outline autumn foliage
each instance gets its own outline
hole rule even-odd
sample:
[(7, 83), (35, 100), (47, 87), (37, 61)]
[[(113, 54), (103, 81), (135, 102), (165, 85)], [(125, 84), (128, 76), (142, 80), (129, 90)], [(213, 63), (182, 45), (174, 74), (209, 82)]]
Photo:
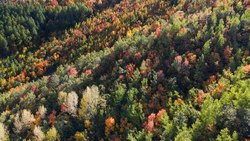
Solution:
[(92, 140), (109, 140), (113, 141), (128, 140), (174, 140), (178, 141), (193, 140), (216, 140), (220, 141), (229, 140), (249, 140), (250, 82), (250, 39), (249, 2), (245, 0), (215, 0), (211, 1), (165, 0), (61, 0), (49, 0), (47, 1), (26, 1), (9, 3), (4, 1), (0, 7), (0, 11), (3, 11), (0, 20), (0, 81), (0, 140), (75, 140), (79, 141)]

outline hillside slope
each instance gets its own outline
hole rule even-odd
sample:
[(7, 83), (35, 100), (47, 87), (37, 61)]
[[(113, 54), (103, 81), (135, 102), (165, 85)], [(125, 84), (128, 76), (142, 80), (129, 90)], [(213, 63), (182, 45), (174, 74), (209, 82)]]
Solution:
[[(221, 141), (250, 140), (250, 41), (250, 16), (249, 1), (233, 1), (229, 0), (217, 1), (188, 1), (140, 0), (134, 1), (126, 0), (116, 1), (111, 5), (105, 0), (94, 3), (85, 2), (80, 5), (87, 5), (90, 13), (83, 15), (82, 23), (77, 23), (74, 28), (66, 26), (65, 31), (54, 31), (48, 34), (49, 39), (45, 39), (33, 46), (20, 45), (16, 52), (1, 58), (0, 67), (1, 92), (0, 97), (0, 140), (20, 140), (24, 139), (37, 140), (110, 140), (114, 141), (125, 140), (174, 140), (179, 141), (188, 140), (216, 140)], [(44, 9), (55, 11), (72, 6), (62, 6), (56, 5)], [(46, 29), (55, 26), (56, 21), (51, 20)]]

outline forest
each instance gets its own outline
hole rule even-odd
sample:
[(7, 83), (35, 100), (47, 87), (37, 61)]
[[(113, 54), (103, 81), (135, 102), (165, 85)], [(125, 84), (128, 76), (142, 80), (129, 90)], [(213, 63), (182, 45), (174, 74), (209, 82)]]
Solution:
[(31, 141), (172, 141), (250, 141), (250, 0), (244, 0), (9, 0), (0, 0), (0, 141), (24, 140)]

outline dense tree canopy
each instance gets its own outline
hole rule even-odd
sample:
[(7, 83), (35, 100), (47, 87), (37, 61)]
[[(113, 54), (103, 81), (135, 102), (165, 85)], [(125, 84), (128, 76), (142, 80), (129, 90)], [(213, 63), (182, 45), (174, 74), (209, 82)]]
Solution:
[(3, 57), (0, 62), (0, 140), (69, 140), (83, 141), (88, 140), (108, 140), (117, 141), (121, 140), (142, 141), (160, 140), (191, 141), (203, 141), (212, 140), (223, 141), (250, 140), (250, 134), (250, 17), (249, 0), (211, 0), (197, 0), (193, 1), (187, 0), (119, 0), (115, 1), (103, 0), (48, 0), (34, 3), (12, 4), (5, 4), (1, 6), (5, 14), (0, 20), (0, 50)]
[(41, 39), (47, 37), (51, 32), (61, 31), (74, 26), (77, 23), (82, 21), (86, 17), (90, 14), (90, 10), (82, 4), (78, 3), (68, 7), (48, 8), (48, 9), (42, 6), (37, 5), (35, 6), (30, 4), (10, 5), (0, 5), (0, 13), (1, 11), (0, 20), (0, 25), (1, 31), (0, 29), (1, 40), (5, 40), (8, 42), (7, 47), (1, 47), (4, 53), (1, 53), (1, 55), (5, 55), (9, 53), (9, 52), (14, 53), (21, 50), (23, 46), (27, 46), (32, 47), (38, 45), (41, 41)]

